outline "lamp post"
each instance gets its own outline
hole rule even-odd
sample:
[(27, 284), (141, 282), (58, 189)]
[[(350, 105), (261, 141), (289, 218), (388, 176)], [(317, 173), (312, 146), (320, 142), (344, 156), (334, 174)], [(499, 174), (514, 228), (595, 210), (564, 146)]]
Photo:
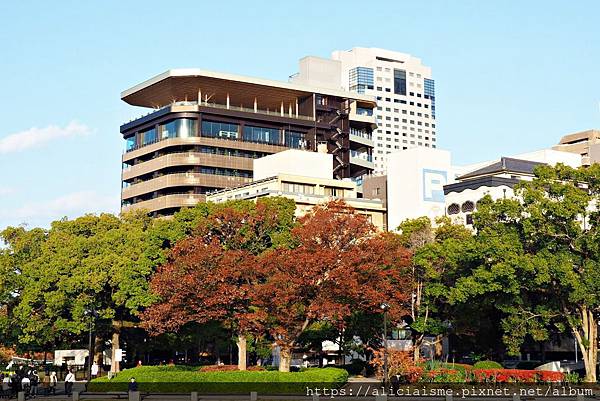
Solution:
[(384, 389), (387, 384), (388, 380), (388, 353), (387, 330), (387, 312), (390, 307), (388, 303), (382, 303), (380, 308), (383, 312), (383, 329), (384, 351), (384, 364), (383, 368), (384, 372), (383, 381)]
[(89, 352), (88, 359), (88, 366), (87, 379), (89, 383), (92, 378), (92, 367), (94, 355), (93, 334), (93, 329), (94, 321), (98, 316), (98, 314), (93, 307), (84, 311), (84, 315), (89, 318), (88, 352)]

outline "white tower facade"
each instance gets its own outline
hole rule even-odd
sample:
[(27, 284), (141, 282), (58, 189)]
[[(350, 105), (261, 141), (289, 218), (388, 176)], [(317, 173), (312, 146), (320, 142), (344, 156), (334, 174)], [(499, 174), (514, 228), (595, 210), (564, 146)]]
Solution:
[(341, 62), (341, 84), (344, 89), (377, 97), (377, 107), (374, 111), (378, 128), (373, 134), (375, 174), (385, 174), (387, 170), (387, 154), (397, 151), (417, 147), (436, 148), (437, 138), (435, 98), (435, 84), (431, 74), (431, 68), (423, 65), (420, 59), (407, 54), (383, 49), (355, 47), (349, 50), (332, 52), (332, 59)]

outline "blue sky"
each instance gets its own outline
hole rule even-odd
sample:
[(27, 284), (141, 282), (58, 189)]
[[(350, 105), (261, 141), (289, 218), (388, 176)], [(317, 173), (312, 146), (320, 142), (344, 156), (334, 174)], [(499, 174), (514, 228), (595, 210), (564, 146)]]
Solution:
[(120, 101), (120, 91), (168, 69), (192, 67), (284, 80), (297, 69), (297, 60), (307, 54), (328, 57), (333, 50), (359, 46), (384, 48), (414, 54), (431, 67), (436, 84), (438, 147), (451, 150), (456, 165), (552, 146), (566, 133), (600, 126), (600, 28), (596, 20), (600, 12), (600, 1), (561, 2), (557, 1), (317, 1), (176, 1), (41, 1), (0, 2), (0, 89), (2, 96), (0, 111), (0, 227), (24, 223), (43, 226), (63, 216), (75, 217), (85, 212), (118, 211), (120, 190), (120, 157), (124, 147), (118, 127), (143, 112)]

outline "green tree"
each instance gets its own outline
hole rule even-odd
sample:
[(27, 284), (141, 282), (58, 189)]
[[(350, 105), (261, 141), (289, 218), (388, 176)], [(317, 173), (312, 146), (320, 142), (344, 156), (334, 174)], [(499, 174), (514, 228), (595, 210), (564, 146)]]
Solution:
[(53, 222), (45, 240), (35, 256), (18, 266), (15, 258), (13, 268), (19, 269), (18, 280), (20, 287), (15, 306), (10, 315), (11, 323), (19, 328), (19, 344), (54, 345), (63, 340), (69, 339), (86, 331), (90, 322), (86, 311), (93, 310), (98, 313), (97, 329), (105, 328), (113, 346), (113, 370), (118, 370), (118, 365), (114, 359), (114, 352), (119, 346), (120, 331), (125, 327), (132, 327), (140, 310), (151, 303), (153, 296), (149, 294), (147, 280), (153, 269), (152, 263), (144, 254), (147, 242), (146, 231), (153, 221), (143, 213), (134, 213), (120, 218), (110, 214), (88, 215), (72, 220), (65, 219)]
[[(398, 241), (412, 252), (411, 269), (413, 288), (411, 298), (411, 328), (413, 332), (413, 358), (416, 363), (419, 358), (425, 335), (438, 335), (438, 341), (442, 341), (440, 335), (448, 330), (448, 320), (452, 317), (444, 297), (448, 289), (449, 280), (456, 272), (458, 265), (449, 265), (448, 261), (443, 259), (440, 255), (450, 256), (463, 241), (468, 240), (471, 236), (471, 232), (463, 226), (455, 225), (447, 216), (435, 220), (435, 226), (427, 216), (414, 219), (405, 220), (398, 228), (399, 234)], [(448, 270), (443, 269), (452, 267)]]
[(478, 203), (478, 212), (474, 214), (475, 235), (472, 242), (464, 241), (462, 249), (462, 262), (471, 268), (469, 272), (457, 280), (449, 295), (449, 300), (454, 303), (462, 303), (483, 297), (494, 300), (495, 305), (503, 314), (502, 325), (504, 340), (510, 354), (518, 354), (521, 345), (528, 334), (536, 341), (547, 340), (550, 333), (568, 330), (575, 336), (583, 355), (587, 381), (596, 381), (596, 373), (598, 342), (598, 316), (600, 308), (600, 216), (597, 206), (600, 200), (600, 164), (586, 169), (574, 169), (563, 165), (537, 167), (533, 181), (524, 181), (516, 187), (516, 198), (493, 201), (489, 196)]

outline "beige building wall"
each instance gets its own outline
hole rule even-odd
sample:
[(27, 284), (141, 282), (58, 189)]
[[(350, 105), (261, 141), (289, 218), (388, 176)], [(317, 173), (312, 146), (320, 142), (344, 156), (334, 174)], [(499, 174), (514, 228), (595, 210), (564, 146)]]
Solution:
[(377, 200), (357, 198), (356, 184), (350, 181), (346, 181), (284, 174), (280, 174), (275, 177), (260, 180), (239, 187), (221, 191), (206, 196), (206, 201), (218, 203), (238, 199), (255, 200), (261, 197), (270, 196), (268, 197), (279, 196), (293, 199), (296, 203), (296, 215), (301, 216), (316, 205), (337, 199), (341, 199), (357, 211), (357, 213), (367, 215), (371, 223), (380, 231), (386, 230), (386, 210), (382, 200)]

